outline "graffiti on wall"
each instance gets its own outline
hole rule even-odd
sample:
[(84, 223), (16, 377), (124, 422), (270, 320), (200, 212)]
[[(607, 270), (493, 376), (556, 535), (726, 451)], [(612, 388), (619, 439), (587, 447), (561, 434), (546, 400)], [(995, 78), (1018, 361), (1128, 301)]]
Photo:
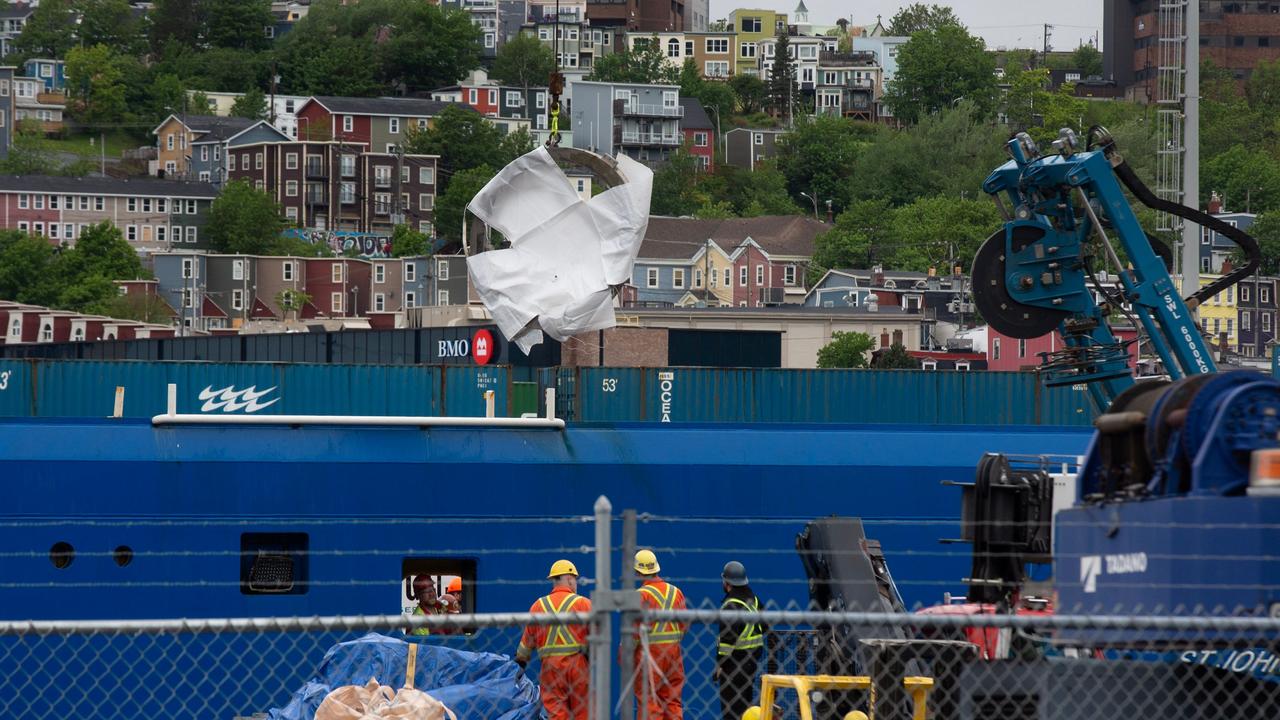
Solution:
[(392, 252), (391, 236), (353, 231), (306, 229), (291, 228), (284, 231), (285, 236), (299, 239), (312, 244), (324, 244), (334, 253), (338, 255), (355, 254), (361, 257), (373, 258), (390, 257)]

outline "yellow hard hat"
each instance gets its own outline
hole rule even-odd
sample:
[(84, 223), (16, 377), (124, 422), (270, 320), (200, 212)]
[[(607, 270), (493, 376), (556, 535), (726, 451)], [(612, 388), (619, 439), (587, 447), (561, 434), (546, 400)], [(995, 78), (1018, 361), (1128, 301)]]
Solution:
[(580, 576), (575, 566), (570, 560), (562, 559), (554, 562), (547, 577), (550, 579), (565, 575), (571, 575), (576, 577)]
[(859, 710), (853, 710), (844, 715), (844, 720), (868, 720), (867, 714)]
[(741, 720), (759, 720), (761, 713), (761, 708), (758, 706), (750, 706), (743, 714)]
[(643, 549), (636, 553), (634, 561), (634, 570), (641, 575), (652, 575), (656, 574), (661, 570), (655, 555), (651, 550)]

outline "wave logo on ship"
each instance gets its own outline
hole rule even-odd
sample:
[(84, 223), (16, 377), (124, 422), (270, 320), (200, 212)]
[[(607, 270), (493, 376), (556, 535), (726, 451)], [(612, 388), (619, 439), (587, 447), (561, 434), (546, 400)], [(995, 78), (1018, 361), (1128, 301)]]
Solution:
[(214, 412), (220, 410), (225, 413), (240, 412), (253, 413), (275, 404), (280, 398), (274, 398), (266, 402), (258, 402), (265, 396), (275, 390), (276, 386), (258, 391), (254, 385), (238, 391), (234, 385), (219, 389), (208, 386), (198, 394), (198, 399), (205, 402), (199, 410), (204, 413)]

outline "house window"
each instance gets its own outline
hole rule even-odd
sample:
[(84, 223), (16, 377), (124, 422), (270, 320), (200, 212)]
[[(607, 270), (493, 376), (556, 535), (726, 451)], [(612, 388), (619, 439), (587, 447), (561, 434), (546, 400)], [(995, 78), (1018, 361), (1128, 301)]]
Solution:
[(385, 310), (385, 293), (376, 293), (374, 296), (373, 310), (377, 312), (381, 312)]
[(923, 360), (920, 367), (924, 370), (937, 370), (937, 362), (934, 360)]
[(970, 371), (970, 363), (967, 361), (957, 361), (955, 364), (955, 370), (960, 371)]
[(171, 133), (167, 135), (166, 146), (166, 151), (173, 151), (175, 148), (175, 140), (174, 135)]
[(793, 265), (787, 265), (784, 269), (784, 284), (790, 286), (795, 285), (796, 277), (796, 267)]
[(1234, 334), (1234, 319), (1229, 318), (1225, 320), (1226, 324), (1226, 331), (1229, 336)]
[(694, 54), (694, 41), (690, 40), (686, 40), (684, 44), (684, 52), (687, 57), (692, 57)]
[(1248, 310), (1241, 313), (1241, 322), (1240, 327), (1242, 331), (1247, 330), (1251, 330), (1251, 314)]
[(348, 133), (353, 132), (354, 121), (353, 116), (349, 115), (343, 115), (343, 131)]
[(285, 213), (286, 219), (292, 222), (296, 222), (298, 219), (298, 208), (294, 207), (285, 207)]
[(728, 52), (728, 48), (729, 42), (727, 38), (707, 38), (705, 42), (705, 51), (709, 54), (724, 54)]
[(442, 289), (437, 291), (437, 305), (442, 306), (450, 305), (450, 299), (449, 290)]
[(762, 30), (762, 17), (744, 17), (741, 21), (741, 28), (739, 32), (746, 33), (760, 33)]
[(254, 154), (254, 159), (255, 169), (261, 170), (264, 166), (264, 153), (260, 152)]
[(137, 213), (137, 199), (132, 197), (128, 198), (126, 203), (128, 212), (133, 213)]
[(763, 137), (764, 137), (762, 133), (754, 133), (754, 145), (763, 145)]
[(1245, 285), (1241, 285), (1239, 291), (1239, 300), (1241, 304), (1245, 303), (1249, 301), (1250, 294), (1250, 290), (1249, 286)]
[(135, 242), (137, 239), (137, 226), (131, 224), (126, 226), (126, 239), (130, 242)]
[(694, 132), (694, 147), (704, 148), (708, 146), (708, 132)]
[(197, 201), (193, 199), (188, 199), (190, 200), (186, 200), (186, 214), (190, 214), (193, 215), (197, 213)]
[(757, 285), (764, 285), (764, 265), (758, 264), (756, 267), (756, 277), (755, 281)]
[(298, 153), (286, 153), (286, 169), (290, 170), (294, 170), (298, 169), (299, 157)]
[(343, 273), (344, 265), (341, 263), (335, 263), (331, 265), (331, 281), (335, 283), (339, 283), (343, 282)]
[(434, 184), (434, 168), (430, 167), (421, 167), (419, 170), (419, 184)]
[[(155, 229), (157, 243), (166, 243), (166, 225), (158, 225)], [(52, 224), (50, 228), (56, 228), (56, 224)]]
[(294, 261), (286, 261), (282, 263), (282, 281), (293, 281), (295, 274)]
[(331, 292), (331, 309), (334, 314), (343, 313), (343, 304), (344, 294), (341, 292)]
[(237, 259), (232, 262), (232, 276), (233, 280), (243, 280), (245, 276), (245, 260)]
[(381, 284), (385, 282), (385, 265), (380, 263), (374, 265), (374, 283)]
[(405, 262), (403, 268), (403, 276), (405, 282), (416, 282), (416, 265), (411, 262)]
[(421, 233), (431, 236), (433, 231), (432, 222), (425, 220), (420, 220), (418, 224), (418, 228)]
[(412, 308), (416, 307), (416, 293), (412, 291), (404, 293), (404, 304), (405, 308)]
[(407, 166), (401, 166), (401, 182), (406, 184), (411, 182), (411, 168)]
[(749, 269), (745, 264), (739, 268), (739, 285), (742, 287), (746, 287), (748, 283), (748, 277)]
[(56, 223), (51, 223), (49, 227), (50, 232), (49, 237), (52, 239), (58, 239), (59, 235), (59, 225)]
[(1264, 312), (1261, 313), (1262, 327), (1262, 332), (1271, 332), (1272, 328), (1272, 313)]
[(78, 205), (80, 210), (89, 210), (89, 196), (79, 196), (78, 201)]
[(506, 105), (513, 107), (517, 107), (521, 105), (520, 93), (516, 91), (506, 91)]
[(380, 187), (389, 187), (391, 184), (392, 171), (390, 166), (375, 166), (374, 173), (375, 186)]
[(183, 226), (176, 225), (172, 227), (172, 240), (175, 244), (183, 241)]
[(419, 210), (431, 210), (433, 207), (434, 195), (427, 193), (421, 193), (419, 196)]
[(740, 44), (740, 56), (743, 58), (755, 58), (757, 54), (757, 44), (744, 42)]
[(685, 269), (673, 269), (673, 276), (672, 287), (678, 289), (683, 289), (685, 286)]
[(355, 183), (351, 182), (342, 182), (340, 185), (340, 203), (345, 204), (353, 204), (355, 201)]
[(183, 306), (187, 308), (194, 308), (194, 293), (190, 288), (182, 290)]
[(289, 197), (296, 197), (298, 194), (298, 181), (294, 180), (288, 180), (286, 183), (285, 195)]
[(659, 272), (657, 268), (648, 268), (646, 272), (646, 286), (650, 288), (654, 288), (658, 287), (659, 279)]
[(19, 209), (28, 209), (29, 207), (30, 199), (29, 201), (30, 196), (26, 194), (18, 194), (18, 205)]
[(1259, 299), (1261, 303), (1266, 304), (1270, 302), (1270, 288), (1266, 285), (1261, 285), (1259, 288)]
[(1001, 338), (994, 338), (992, 342), (992, 356), (993, 360), (999, 360), (1001, 356)]
[(400, 118), (389, 118), (388, 123), (388, 130), (390, 134), (398, 134), (400, 131)]
[(243, 290), (239, 289), (233, 289), (231, 297), (231, 309), (236, 310), (243, 310), (244, 304), (244, 299)]
[(449, 261), (445, 260), (437, 260), (437, 279), (442, 281), (450, 279), (450, 270)]
[(156, 212), (162, 214), (168, 214), (168, 200), (165, 198), (160, 198), (155, 200)]
[(728, 61), (706, 61), (704, 64), (704, 76), (711, 78), (728, 77)]
[(478, 104), (478, 93), (477, 89), (473, 88), (469, 90), (469, 104), (474, 105)]
[(703, 288), (703, 271), (700, 269), (694, 269), (694, 288)]
[(186, 226), (186, 242), (191, 243), (197, 242), (197, 226)]
[(182, 261), (182, 266), (181, 270), (183, 279), (189, 279), (193, 277), (194, 269), (194, 260), (190, 258), (184, 258)]
[(724, 268), (723, 272), (724, 278), (724, 288), (732, 288), (732, 275), (731, 268)]
[(675, 38), (670, 38), (667, 43), (667, 57), (676, 58), (680, 57), (681, 42)]

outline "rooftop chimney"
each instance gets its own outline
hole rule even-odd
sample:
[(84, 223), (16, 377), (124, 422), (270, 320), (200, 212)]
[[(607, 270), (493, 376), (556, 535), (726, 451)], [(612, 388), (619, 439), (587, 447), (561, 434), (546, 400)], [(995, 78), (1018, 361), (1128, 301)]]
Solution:
[(1224, 275), (1231, 273), (1233, 269), (1233, 265), (1230, 259), (1223, 259), (1220, 272)]
[(1224, 212), (1222, 205), (1223, 205), (1220, 195), (1215, 191), (1211, 193), (1211, 197), (1208, 204), (1208, 212), (1211, 214), (1219, 214)]
[(871, 285), (874, 287), (878, 287), (883, 286), (884, 280), (884, 275), (882, 266), (876, 264), (872, 269)]
[(931, 278), (936, 276), (936, 267), (930, 266), (927, 272), (927, 276)]

